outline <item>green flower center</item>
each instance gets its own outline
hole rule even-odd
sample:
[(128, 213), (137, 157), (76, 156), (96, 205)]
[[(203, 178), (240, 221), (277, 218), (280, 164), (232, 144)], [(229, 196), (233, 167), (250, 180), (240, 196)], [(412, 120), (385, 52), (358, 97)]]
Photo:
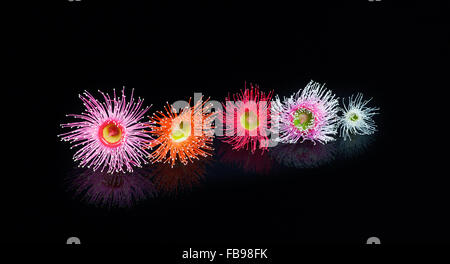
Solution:
[(293, 122), (294, 126), (298, 128), (299, 130), (304, 131), (310, 129), (314, 124), (314, 116), (312, 112), (310, 110), (302, 108), (303, 109), (298, 109), (294, 114)]
[(244, 114), (241, 115), (240, 120), (242, 127), (243, 127), (247, 130), (251, 131), (255, 129), (259, 126), (259, 121), (258, 117), (256, 113), (252, 111), (246, 110)]
[(191, 127), (189, 123), (185, 121), (181, 121), (181, 122), (173, 127), (172, 130), (171, 138), (176, 142), (180, 142), (186, 140), (191, 134)]
[(113, 123), (109, 123), (104, 127), (102, 132), (103, 138), (106, 142), (112, 144), (116, 143), (120, 140), (122, 136), (122, 132), (120, 128), (115, 124)]
[(358, 120), (359, 118), (359, 117), (356, 113), (352, 113), (349, 118), (352, 122), (353, 120), (353, 122)]

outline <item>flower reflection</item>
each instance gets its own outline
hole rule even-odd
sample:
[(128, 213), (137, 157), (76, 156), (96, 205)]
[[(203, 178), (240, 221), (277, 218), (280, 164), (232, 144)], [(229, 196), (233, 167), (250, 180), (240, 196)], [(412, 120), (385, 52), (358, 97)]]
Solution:
[(334, 142), (326, 144), (316, 144), (306, 141), (302, 143), (292, 144), (279, 144), (270, 151), (271, 157), (281, 164), (287, 167), (302, 168), (313, 168), (321, 166), (329, 163), (334, 160), (336, 152), (336, 147)]
[(176, 195), (183, 191), (191, 191), (195, 187), (201, 185), (201, 182), (204, 180), (208, 165), (210, 165), (212, 161), (212, 157), (206, 157), (201, 159), (200, 159), (193, 163), (189, 163), (185, 164), (177, 163), (172, 167), (172, 165), (168, 163), (157, 163), (152, 166), (152, 181), (159, 194), (164, 195)]
[(73, 192), (75, 197), (87, 203), (98, 207), (115, 208), (127, 208), (131, 207), (137, 203), (155, 196), (156, 192), (155, 187), (148, 177), (144, 177), (149, 173), (146, 169), (138, 168), (130, 173), (115, 173), (113, 174), (105, 172), (88, 170), (75, 170), (68, 179), (68, 189)]
[(337, 142), (337, 147), (338, 153), (340, 158), (347, 159), (355, 158), (355, 157), (364, 153), (365, 153), (370, 146), (375, 140), (375, 136), (361, 135), (349, 135), (349, 140), (341, 140)]
[(236, 167), (242, 169), (246, 172), (261, 174), (269, 174), (273, 166), (273, 162), (265, 149), (256, 148), (253, 153), (249, 150), (241, 149), (243, 150), (236, 150), (231, 146), (227, 144), (220, 143), (217, 154), (217, 158), (221, 161), (225, 163)]

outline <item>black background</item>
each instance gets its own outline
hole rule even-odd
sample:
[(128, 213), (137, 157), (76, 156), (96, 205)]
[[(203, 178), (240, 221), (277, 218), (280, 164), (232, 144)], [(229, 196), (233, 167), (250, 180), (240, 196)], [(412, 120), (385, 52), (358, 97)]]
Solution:
[[(405, 2), (331, 1), (310, 1), (316, 4), (233, 3), (226, 1), (203, 1), (186, 4), (163, 3), (97, 2), (85, 0), (79, 2), (60, 1), (51, 5), (37, 4), (15, 8), (7, 25), (12, 45), (7, 51), (9, 58), (7, 95), (2, 99), (8, 103), (3, 131), (13, 135), (4, 141), (9, 144), (3, 192), (6, 198), (7, 241), (26, 242), (31, 237), (37, 241), (63, 243), (69, 236), (79, 236), (83, 242), (146, 242), (159, 244), (208, 245), (247, 243), (253, 244), (342, 243), (362, 244), (370, 236), (380, 237), (384, 243), (448, 242), (445, 172), (437, 170), (440, 163), (439, 150), (444, 150), (445, 133), (438, 117), (440, 93), (449, 86), (442, 81), (449, 70), (443, 56), (448, 49), (448, 26), (443, 23), (444, 2), (412, 1)], [(201, 188), (177, 196), (154, 199), (127, 210), (109, 210), (92, 207), (72, 198), (64, 186), (64, 179), (74, 166), (71, 159), (74, 151), (55, 136), (63, 131), (58, 125), (70, 121), (64, 114), (82, 112), (78, 94), (85, 90), (110, 92), (112, 88), (135, 88), (135, 93), (153, 105), (150, 112), (160, 110), (166, 102), (186, 99), (198, 91), (218, 101), (243, 88), (244, 81), (257, 83), (265, 91), (274, 90), (276, 94), (287, 96), (305, 86), (311, 79), (325, 83), (341, 98), (360, 91), (373, 98), (373, 104), (382, 108), (375, 120), (379, 128), (375, 141), (365, 153), (351, 160), (338, 160), (314, 169), (273, 169), (268, 176), (250, 173), (216, 161), (210, 169)]]

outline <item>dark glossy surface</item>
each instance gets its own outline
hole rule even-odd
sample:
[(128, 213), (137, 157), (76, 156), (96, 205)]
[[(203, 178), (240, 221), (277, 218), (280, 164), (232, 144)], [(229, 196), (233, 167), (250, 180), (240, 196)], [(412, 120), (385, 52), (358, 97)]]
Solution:
[[(444, 70), (438, 63), (446, 47), (440, 9), (427, 9), (412, 3), (405, 5), (366, 3), (322, 3), (315, 5), (278, 6), (269, 5), (211, 4), (201, 3), (185, 6), (150, 4), (105, 3), (96, 5), (87, 0), (78, 4), (61, 1), (53, 6), (40, 5), (34, 9), (19, 8), (27, 19), (16, 19), (14, 33), (16, 43), (11, 54), (11, 99), (24, 105), (10, 108), (18, 115), (11, 127), (19, 128), (16, 143), (9, 153), (14, 171), (10, 176), (12, 183), (5, 187), (12, 215), (8, 236), (13, 241), (22, 241), (31, 235), (45, 241), (63, 241), (70, 236), (77, 236), (88, 242), (198, 242), (202, 243), (239, 242), (292, 243), (348, 242), (359, 243), (374, 235), (391, 242), (424, 241), (443, 241), (447, 222), (443, 210), (445, 203), (444, 180), (433, 165), (437, 154), (425, 135), (426, 131), (412, 124), (427, 111), (410, 111), (425, 104), (421, 93), (440, 86)], [(110, 92), (112, 88), (135, 88), (136, 96), (144, 97), (147, 104), (153, 104), (150, 112), (162, 109), (166, 101), (186, 100), (198, 91), (218, 101), (243, 88), (244, 81), (257, 83), (264, 90), (287, 97), (312, 80), (326, 83), (340, 98), (359, 92), (374, 98), (372, 103), (382, 109), (375, 119), (380, 131), (370, 140), (362, 139), (361, 146), (344, 145), (339, 141), (326, 146), (278, 146), (261, 156), (230, 152), (227, 145), (216, 141), (216, 152), (208, 164), (200, 164), (190, 172), (183, 172), (186, 189), (176, 187), (174, 182), (151, 182), (166, 195), (151, 196), (129, 209), (98, 208), (77, 199), (67, 186), (67, 177), (73, 174), (72, 151), (67, 143), (58, 141), (59, 124), (69, 121), (64, 114), (81, 112), (81, 102), (77, 96), (84, 90)], [(158, 175), (172, 174), (161, 168)], [(32, 128), (32, 136), (24, 126)]]

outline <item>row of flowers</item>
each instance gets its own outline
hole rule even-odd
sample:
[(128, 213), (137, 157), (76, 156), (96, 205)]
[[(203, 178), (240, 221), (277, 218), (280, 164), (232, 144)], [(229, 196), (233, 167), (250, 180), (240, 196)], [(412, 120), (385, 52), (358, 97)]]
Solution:
[(191, 106), (190, 100), (179, 111), (172, 105), (167, 105), (163, 111), (157, 111), (146, 120), (145, 115), (150, 108), (143, 106), (144, 99), (135, 99), (132, 91), (130, 99), (127, 100), (124, 88), (121, 96), (117, 96), (114, 90), (113, 96), (100, 92), (103, 98), (101, 102), (86, 91), (80, 97), (85, 108), (84, 113), (67, 115), (79, 120), (70, 123), (62, 124), (62, 128), (70, 128), (69, 132), (58, 135), (62, 140), (70, 142), (73, 148), (78, 148), (73, 158), (80, 166), (108, 172), (132, 172), (134, 167), (141, 167), (143, 163), (169, 163), (172, 167), (178, 162), (185, 165), (202, 157), (211, 156), (213, 151), (213, 139), (217, 137), (231, 145), (234, 150), (246, 149), (253, 153), (259, 148), (263, 153), (278, 143), (296, 144), (308, 141), (325, 145), (340, 136), (345, 140), (351, 139), (351, 135), (370, 135), (377, 131), (373, 116), (378, 114), (379, 108), (366, 106), (371, 100), (364, 100), (361, 92), (342, 101), (342, 107), (334, 93), (321, 84), (311, 81), (305, 87), (289, 97), (281, 99), (278, 95), (273, 98), (273, 92), (264, 93), (255, 85), (246, 87), (238, 93), (227, 97), (223, 104), (214, 104), (208, 99), (204, 101), (200, 99)]

